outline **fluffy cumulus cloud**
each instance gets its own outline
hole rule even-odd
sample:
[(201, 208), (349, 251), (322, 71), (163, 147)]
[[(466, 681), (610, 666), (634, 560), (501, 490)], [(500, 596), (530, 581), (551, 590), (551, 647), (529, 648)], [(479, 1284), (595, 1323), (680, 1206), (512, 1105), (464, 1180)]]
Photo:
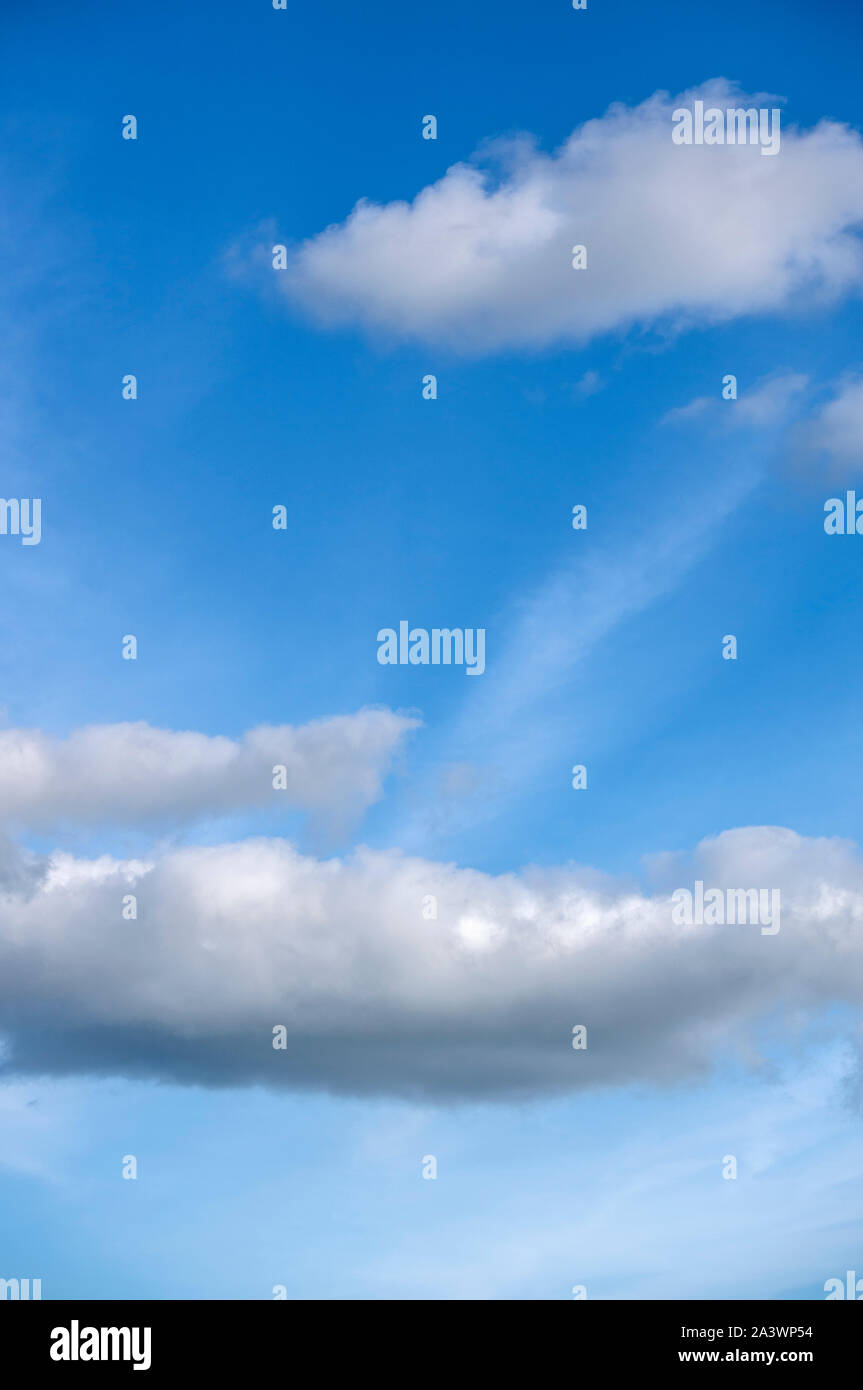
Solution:
[[(211, 816), (268, 805), (301, 810), (328, 817), (357, 814), (380, 797), (383, 777), (408, 732), (418, 726), (418, 719), (384, 709), (366, 708), (353, 715), (320, 719), (301, 726), (260, 726), (238, 739), (154, 728), (144, 722), (95, 725), (73, 731), (65, 740), (32, 729), (0, 730), (0, 821), (10, 826), (42, 827), (68, 821), (78, 824), (132, 823)], [(274, 791), (273, 768), (284, 767), (284, 787)]]
[[(386, 852), (364, 850), (343, 861), (306, 858), (283, 840), (255, 839), (231, 845), (175, 849), (149, 862), (87, 861), (60, 854), (43, 859), (7, 847), (0, 859), (0, 1020), (5, 1074), (93, 1072), (217, 1085), (251, 1084), (440, 1098), (513, 1097), (597, 1086), (678, 1080), (753, 1047), (759, 1022), (794, 1028), (828, 1006), (863, 1004), (863, 861), (847, 842), (803, 839), (787, 829), (759, 828), (728, 832), (700, 845), (691, 857), (655, 860), (651, 892), (573, 867), (499, 876)], [(677, 925), (672, 917), (671, 887), (691, 886), (696, 877), (713, 887), (781, 889), (780, 931), (767, 935), (756, 925)], [(588, 1049), (572, 1049), (572, 1029), (580, 1023), (588, 1028)], [(286, 1028), (287, 1047), (273, 1049), (273, 1027)], [(137, 898), (137, 920), (123, 919), (122, 903)]]
[[(583, 343), (595, 335), (636, 325), (676, 327), (798, 307), (859, 287), (863, 279), (863, 142), (856, 131), (827, 119), (805, 131), (783, 122), (779, 152), (765, 157), (758, 145), (679, 145), (672, 142), (672, 112), (700, 100), (719, 108), (777, 106), (775, 99), (744, 94), (722, 79), (677, 96), (659, 93), (632, 109), (619, 104), (577, 128), (559, 150), (548, 155), (522, 139), (496, 148), (493, 159), (455, 165), (409, 202), (359, 203), (347, 218), (293, 248), (289, 268), (278, 275), (276, 285), (325, 324), (345, 324), (474, 352), (565, 342)], [(576, 243), (588, 247), (588, 269), (573, 271), (571, 251)]]

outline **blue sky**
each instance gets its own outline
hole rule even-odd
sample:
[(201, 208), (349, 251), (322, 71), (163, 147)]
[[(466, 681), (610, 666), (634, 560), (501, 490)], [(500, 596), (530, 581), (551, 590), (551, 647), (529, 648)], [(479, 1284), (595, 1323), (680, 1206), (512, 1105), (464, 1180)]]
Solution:
[[(41, 544), (0, 536), (6, 631), (0, 658), (0, 814), (3, 820), (0, 1185), (5, 1277), (41, 1277), (47, 1297), (288, 1297), (566, 1298), (582, 1283), (593, 1297), (823, 1297), (824, 1280), (861, 1266), (859, 1022), (863, 991), (858, 605), (861, 539), (824, 535), (824, 500), (862, 485), (860, 17), (852, 3), (729, 5), (692, 15), (666, 3), (394, 6), (153, 3), (132, 10), (93, 4), (6, 9), (0, 70), (4, 244), (0, 396), (4, 497), (43, 498)], [(780, 878), (787, 915), (781, 936), (667, 935), (666, 893), (711, 872), (731, 887)], [(673, 148), (668, 112), (697, 94), (782, 109), (782, 150)], [(486, 629), (487, 670), (378, 664), (376, 633), (399, 624)], [(585, 1014), (595, 1032), (581, 1075), (567, 1035)], [(261, 773), (283, 759), (292, 767), (289, 795), (268, 794)], [(584, 297), (566, 256), (584, 238), (591, 257)], [(135, 882), (143, 910), (133, 923), (111, 907)], [(288, 1056), (268, 1055), (270, 1025), (289, 1022)], [(438, 919), (421, 917), (423, 889), (441, 899)], [(588, 765), (588, 791), (572, 791), (572, 764)], [(271, 269), (272, 245), (290, 248), (289, 270)], [(739, 637), (738, 661), (720, 658), (725, 633)], [(123, 1155), (138, 1157), (138, 1181), (122, 1181)], [(574, 504), (588, 506), (588, 530), (571, 529)], [(437, 114), (438, 140), (420, 138), (425, 114)], [(124, 374), (138, 376), (138, 400), (121, 398)], [(125, 114), (138, 117), (138, 140), (120, 138)], [(737, 376), (738, 400), (720, 399), (725, 374)], [(725, 1154), (737, 1155), (738, 1180), (721, 1179)]]

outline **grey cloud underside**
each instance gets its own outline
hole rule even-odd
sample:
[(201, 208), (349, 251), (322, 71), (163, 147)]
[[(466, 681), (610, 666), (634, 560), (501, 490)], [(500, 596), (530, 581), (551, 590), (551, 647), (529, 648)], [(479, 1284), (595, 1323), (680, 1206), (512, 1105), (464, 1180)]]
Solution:
[(259, 1086), (274, 1089), (440, 1101), (521, 1100), (536, 1096), (622, 1083), (622, 1066), (630, 1083), (670, 1082), (707, 1068), (704, 1063), (683, 1069), (659, 1057), (621, 1055), (610, 1035), (604, 1040), (600, 1029), (590, 1036), (593, 1051), (576, 1054), (568, 1048), (566, 1033), (572, 1010), (561, 1010), (556, 1030), (553, 1022), (510, 1020), (510, 1040), (501, 1037), (501, 1030), (446, 1036), (440, 1030), (373, 1039), (366, 1034), (294, 1039), (286, 1052), (274, 1052), (267, 1035), (188, 1039), (156, 1030), (126, 1028), (51, 1032), (49, 1028), (17, 1033), (15, 1044), (0, 1071), (8, 1077), (93, 1075), (221, 1088)]
[[(791, 1037), (802, 1016), (841, 1003), (855, 1016), (863, 1003), (863, 863), (844, 842), (806, 840), (789, 831), (763, 828), (728, 832), (665, 866), (670, 885), (765, 886), (782, 889), (781, 931), (765, 937), (756, 926), (679, 926), (672, 923), (669, 887), (650, 895), (573, 867), (497, 877), (391, 853), (361, 851), (345, 861), (310, 859), (283, 841), (251, 840), (234, 845), (173, 851), (151, 865), (6, 855), (0, 923), (0, 1027), (4, 1075), (92, 1074), (147, 1078), (207, 1086), (262, 1086), (443, 1100), (507, 1099), (604, 1086), (669, 1083), (706, 1072), (718, 1058), (753, 1060), (754, 1031), (765, 1019)], [(131, 891), (139, 897), (139, 920), (122, 921), (121, 899)], [(588, 1027), (588, 1050), (573, 1051), (570, 1037), (577, 1023)], [(422, 917), (425, 895), (438, 897), (438, 919)], [(271, 1046), (275, 1025), (287, 1028), (287, 1050)]]

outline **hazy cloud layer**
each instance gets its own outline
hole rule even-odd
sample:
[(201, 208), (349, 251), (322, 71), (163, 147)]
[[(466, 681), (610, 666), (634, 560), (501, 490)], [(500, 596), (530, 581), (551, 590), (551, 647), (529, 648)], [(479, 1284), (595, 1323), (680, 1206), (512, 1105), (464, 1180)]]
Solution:
[[(683, 1079), (742, 1052), (752, 1062), (755, 1024), (769, 1017), (776, 1028), (799, 1028), (811, 1008), (863, 1001), (863, 860), (845, 841), (803, 839), (787, 829), (734, 830), (700, 844), (692, 857), (662, 856), (651, 860), (652, 893), (573, 867), (496, 876), (385, 852), (359, 851), (346, 861), (308, 859), (280, 839), (172, 851), (151, 863), (77, 860), (60, 853), (45, 861), (9, 850), (4, 863), (0, 926), (0, 1033), (6, 1039), (5, 1074), (96, 1072), (216, 1085), (251, 1084), (444, 1098), (522, 1096), (555, 1090)], [(670, 892), (700, 877), (712, 887), (782, 889), (781, 930), (765, 936), (758, 926), (678, 926), (672, 922)], [(577, 1023), (588, 1026), (589, 1049), (574, 1051), (570, 1034)], [(138, 895), (138, 920), (122, 920), (121, 903), (127, 893)], [(287, 1050), (273, 1050), (272, 1029), (287, 1027)], [(422, 916), (427, 894), (438, 898), (437, 919)]]
[[(671, 141), (672, 111), (700, 99), (719, 108), (777, 106), (776, 98), (748, 95), (719, 79), (673, 98), (661, 91), (634, 109), (616, 103), (601, 117), (579, 126), (557, 152), (542, 153), (526, 138), (487, 148), (476, 163), (456, 165), (412, 200), (378, 205), (362, 200), (348, 217), (293, 248), (288, 271), (275, 273), (277, 286), (324, 324), (345, 324), (474, 353), (568, 341), (582, 343), (599, 334), (636, 325), (676, 327), (798, 307), (833, 298), (863, 283), (863, 142), (856, 131), (827, 119), (805, 132), (782, 120), (780, 151), (765, 158), (757, 145), (676, 145)], [(573, 271), (571, 249), (577, 243), (588, 247), (588, 270)]]
[[(68, 821), (83, 825), (144, 823), (169, 818), (174, 821), (267, 806), (341, 817), (359, 813), (381, 796), (381, 780), (407, 733), (418, 726), (419, 720), (386, 709), (366, 708), (353, 715), (320, 719), (301, 726), (259, 726), (236, 740), (194, 732), (159, 729), (142, 722), (87, 726), (60, 740), (33, 729), (0, 730), (0, 819), (7, 824), (40, 827)], [(273, 790), (273, 767), (285, 766), (285, 789)]]

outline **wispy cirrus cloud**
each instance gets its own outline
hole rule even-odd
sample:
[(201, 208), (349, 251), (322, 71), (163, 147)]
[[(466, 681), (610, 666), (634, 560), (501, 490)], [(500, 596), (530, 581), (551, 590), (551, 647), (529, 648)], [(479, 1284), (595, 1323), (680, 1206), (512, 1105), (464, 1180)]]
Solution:
[[(549, 767), (566, 765), (572, 742), (573, 701), (578, 698), (579, 683), (591, 658), (619, 629), (674, 593), (710, 552), (725, 525), (747, 499), (763, 474), (758, 454), (741, 457), (707, 482), (682, 510), (678, 498), (659, 497), (650, 516), (640, 514), (622, 534), (594, 536), (586, 552), (576, 543), (531, 590), (517, 597), (493, 623), (498, 639), (493, 645), (488, 676), (444, 728), (430, 731), (425, 747), (437, 751), (438, 766), (454, 758), (486, 759), (485, 779), (494, 787), (494, 794), (463, 799), (460, 807), (449, 806), (463, 824), (492, 820), (507, 809), (518, 816), (527, 787), (547, 776)], [(437, 802), (430, 811), (426, 804), (398, 823), (399, 842), (411, 849), (422, 849), (440, 821)]]
[(810, 379), (806, 374), (795, 372), (783, 372), (760, 380), (751, 388), (741, 387), (739, 396), (733, 400), (723, 400), (718, 392), (712, 396), (701, 396), (684, 405), (667, 412), (660, 424), (682, 424), (709, 419), (712, 425), (719, 421), (730, 429), (752, 428), (757, 429), (785, 423), (809, 385)]

